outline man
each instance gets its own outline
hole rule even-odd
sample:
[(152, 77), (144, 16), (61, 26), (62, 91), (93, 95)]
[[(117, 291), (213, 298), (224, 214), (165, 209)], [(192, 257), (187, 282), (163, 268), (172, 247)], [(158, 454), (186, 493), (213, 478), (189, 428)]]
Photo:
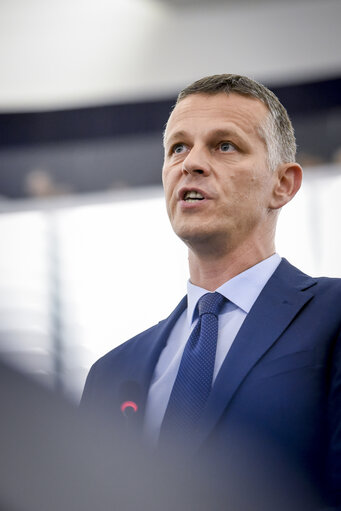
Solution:
[(182, 91), (168, 121), (164, 137), (165, 152), (163, 178), (168, 213), (174, 232), (188, 245), (190, 277), (187, 295), (167, 319), (114, 350), (98, 361), (90, 371), (82, 399), (82, 406), (107, 414), (119, 423), (123, 421), (120, 406), (132, 400), (139, 409), (131, 421), (151, 444), (162, 446), (171, 441), (192, 453), (206, 452), (208, 458), (219, 454), (221, 461), (238, 443), (245, 445), (252, 439), (266, 439), (288, 455), (319, 491), (328, 504), (340, 503), (341, 473), (341, 286), (339, 279), (314, 279), (302, 273), (275, 253), (274, 238), (278, 214), (301, 187), (302, 169), (295, 161), (296, 146), (293, 129), (286, 111), (274, 94), (263, 86), (245, 77), (234, 75), (216, 75), (199, 80)]

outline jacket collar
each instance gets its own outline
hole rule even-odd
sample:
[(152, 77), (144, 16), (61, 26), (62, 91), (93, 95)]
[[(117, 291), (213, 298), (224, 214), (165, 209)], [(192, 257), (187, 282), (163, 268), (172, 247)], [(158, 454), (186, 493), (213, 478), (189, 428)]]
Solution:
[[(277, 340), (288, 325), (301, 309), (314, 295), (312, 287), (318, 282), (289, 264), (284, 258), (263, 289), (247, 316), (234, 341), (223, 363), (209, 397), (205, 411), (198, 429), (198, 435), (195, 441), (197, 446), (201, 444), (212, 430), (244, 380), (255, 365)], [(252, 345), (249, 343), (252, 338)]]
[[(136, 422), (141, 423), (143, 418), (146, 400), (149, 388), (156, 364), (162, 351), (166, 344), (170, 333), (176, 322), (187, 306), (187, 296), (184, 296), (180, 302), (168, 318), (159, 322), (158, 324), (135, 337), (123, 346), (127, 351), (131, 351), (131, 355), (123, 358), (128, 364), (121, 367), (122, 380), (119, 385), (128, 389), (131, 387), (131, 382), (138, 387), (140, 413), (138, 414), (139, 420)], [(128, 394), (124, 399), (130, 400)]]

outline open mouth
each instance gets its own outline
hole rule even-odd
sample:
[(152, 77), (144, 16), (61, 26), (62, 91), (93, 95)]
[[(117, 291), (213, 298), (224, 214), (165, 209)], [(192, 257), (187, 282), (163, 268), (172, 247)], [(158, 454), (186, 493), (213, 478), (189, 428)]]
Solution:
[(202, 194), (198, 192), (193, 190), (194, 191), (186, 191), (184, 194), (183, 200), (188, 203), (189, 202), (195, 202), (203, 200), (205, 198)]

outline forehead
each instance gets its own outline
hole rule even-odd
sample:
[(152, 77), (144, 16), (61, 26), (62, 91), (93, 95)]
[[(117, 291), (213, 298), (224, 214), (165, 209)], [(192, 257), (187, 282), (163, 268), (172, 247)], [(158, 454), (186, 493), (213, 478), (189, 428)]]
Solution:
[(268, 109), (261, 101), (255, 98), (235, 93), (227, 94), (223, 92), (215, 94), (206, 94), (198, 93), (192, 94), (186, 97), (178, 103), (171, 114), (166, 127), (165, 136), (166, 140), (172, 136), (177, 131), (182, 130), (191, 132), (203, 129), (208, 130), (219, 128), (223, 128), (227, 125), (240, 131), (247, 135), (255, 135), (259, 136), (258, 129), (268, 114)]

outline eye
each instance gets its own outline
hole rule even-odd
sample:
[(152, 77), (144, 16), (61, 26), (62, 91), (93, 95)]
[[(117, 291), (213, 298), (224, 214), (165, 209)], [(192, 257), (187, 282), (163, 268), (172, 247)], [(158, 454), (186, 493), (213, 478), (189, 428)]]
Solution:
[(179, 154), (183, 153), (186, 149), (186, 145), (182, 143), (178, 143), (174, 145), (171, 150), (172, 153)]
[(219, 145), (219, 149), (223, 152), (230, 152), (235, 150), (236, 149), (234, 145), (232, 143), (228, 142), (221, 142)]

